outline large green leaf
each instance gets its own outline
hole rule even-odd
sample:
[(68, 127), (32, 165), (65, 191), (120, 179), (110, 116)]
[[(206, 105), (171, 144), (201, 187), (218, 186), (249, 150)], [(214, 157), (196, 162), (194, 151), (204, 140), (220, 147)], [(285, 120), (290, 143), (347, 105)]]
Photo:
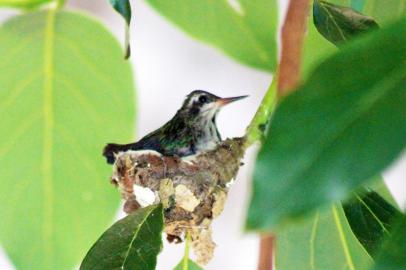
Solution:
[(109, 185), (108, 178), (111, 168), (106, 165), (101, 155), (102, 146), (109, 141), (125, 141), (130, 140), (134, 125), (134, 95), (132, 71), (128, 63), (123, 60), (119, 44), (107, 30), (97, 22), (82, 15), (51, 10), (14, 17), (0, 28), (0, 113), (2, 117), (0, 124), (0, 201), (0, 217), (0, 241), (18, 269), (71, 269), (110, 222), (119, 204), (117, 192)]
[(285, 218), (300, 215), (330, 202), (345, 198), (350, 191), (388, 166), (399, 154), (405, 146), (406, 128), (406, 92), (404, 87), (406, 79), (406, 18), (388, 28), (374, 32), (350, 43), (338, 53), (320, 65), (301, 88), (281, 101), (275, 112), (267, 138), (259, 154), (255, 170), (253, 193), (248, 215), (247, 226), (251, 229), (268, 229)]
[(393, 226), (392, 222), (402, 215), (398, 209), (387, 201), (378, 193), (369, 189), (364, 188), (354, 193), (354, 197), (343, 205), (344, 211), (352, 230), (360, 242), (371, 255), (371, 256), (375, 256), (377, 251), (382, 246), (383, 240), (385, 237), (389, 236)]
[(235, 59), (251, 66), (271, 71), (275, 70), (277, 61), (277, 47), (276, 43), (277, 23), (277, 5), (276, 0), (256, 0), (258, 1), (246, 0), (231, 1), (221, 0), (216, 1), (208, 0), (191, 1), (189, 0), (147, 0), (156, 10), (173, 22), (193, 37), (208, 43), (217, 47)]
[(302, 220), (298, 220), (294, 223), (288, 224), (276, 231), (278, 237), (277, 242), (275, 263), (277, 269), (290, 270), (313, 270), (317, 269), (324, 270), (340, 270), (344, 269), (355, 270), (367, 270), (372, 263), (372, 260), (368, 254), (353, 234), (340, 205), (332, 205), (329, 207), (319, 211)]
[(350, 8), (329, 3), (330, 2), (315, 0), (313, 7), (313, 20), (316, 27), (320, 33), (329, 41), (338, 46), (353, 38), (378, 27), (377, 23), (373, 19), (358, 12)]
[(403, 215), (396, 221), (393, 232), (384, 244), (378, 257), (375, 264), (374, 270), (397, 270), (406, 269), (406, 216)]
[(101, 236), (88, 252), (81, 265), (79, 270), (104, 270), (111, 269), (132, 270), (136, 269), (149, 270), (155, 270), (158, 254), (162, 248), (163, 213), (162, 205), (160, 204), (140, 209), (115, 223)]

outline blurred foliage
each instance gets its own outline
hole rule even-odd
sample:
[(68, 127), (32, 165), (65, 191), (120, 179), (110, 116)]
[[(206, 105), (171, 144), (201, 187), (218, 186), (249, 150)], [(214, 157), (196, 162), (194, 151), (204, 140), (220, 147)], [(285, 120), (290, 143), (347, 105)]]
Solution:
[(17, 8), (24, 8), (28, 9), (37, 7), (48, 3), (55, 2), (55, 0), (0, 0), (0, 7), (3, 6)]
[(277, 45), (276, 40), (278, 17), (278, 9), (276, 0), (260, 0), (218, 1), (202, 0), (198, 1), (180, 0), (146, 0), (149, 4), (164, 16), (194, 38), (210, 44), (219, 48), (226, 54), (245, 64), (269, 71), (275, 71), (277, 63)]
[(14, 17), (0, 27), (0, 54), (2, 58), (0, 65), (0, 112), (3, 118), (0, 122), (0, 159), (2, 166), (0, 173), (0, 197), (2, 201), (0, 208), (0, 240), (8, 255), (18, 269), (72, 269), (97, 237), (112, 220), (119, 204), (119, 197), (116, 192), (108, 183), (109, 167), (105, 165), (101, 155), (102, 146), (108, 141), (123, 141), (131, 139), (134, 125), (134, 88), (131, 68), (122, 58), (120, 46), (110, 33), (97, 22), (82, 15), (51, 10), (44, 12), (36, 12)]
[(156, 269), (157, 256), (162, 248), (162, 232), (164, 224), (163, 215), (163, 209), (161, 204), (158, 204), (139, 209), (133, 213), (118, 221), (107, 230), (97, 241), (89, 251), (80, 266), (80, 270), (103, 270), (112, 269), (131, 270), (135, 269), (150, 270)]
[[(253, 194), (247, 221), (248, 229), (267, 229), (289, 217), (303, 214), (331, 202), (345, 198), (352, 190), (387, 167), (401, 152), (405, 146), (406, 128), (405, 116), (406, 112), (406, 95), (403, 86), (406, 82), (406, 35), (404, 30), (406, 26), (406, 18), (393, 25), (367, 35), (350, 44), (324, 62), (297, 91), (282, 100), (275, 111), (267, 138), (258, 156), (254, 176)], [(272, 213), (267, 216), (262, 213)]]

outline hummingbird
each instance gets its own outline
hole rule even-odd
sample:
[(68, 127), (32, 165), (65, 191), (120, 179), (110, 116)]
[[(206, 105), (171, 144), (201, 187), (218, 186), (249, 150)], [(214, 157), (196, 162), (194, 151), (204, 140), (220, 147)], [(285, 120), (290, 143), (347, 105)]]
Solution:
[(119, 152), (123, 152), (129, 150), (154, 150), (165, 156), (174, 156), (183, 157), (192, 155), (214, 149), (221, 140), (221, 136), (217, 128), (216, 121), (217, 114), (223, 106), (232, 102), (245, 98), (246, 96), (241, 96), (222, 98), (203, 90), (195, 90), (187, 95), (181, 107), (176, 113), (173, 118), (161, 127), (145, 136), (136, 142), (128, 144), (119, 144), (109, 143), (104, 147), (103, 154), (107, 158), (107, 163), (112, 164), (115, 162), (116, 156)]

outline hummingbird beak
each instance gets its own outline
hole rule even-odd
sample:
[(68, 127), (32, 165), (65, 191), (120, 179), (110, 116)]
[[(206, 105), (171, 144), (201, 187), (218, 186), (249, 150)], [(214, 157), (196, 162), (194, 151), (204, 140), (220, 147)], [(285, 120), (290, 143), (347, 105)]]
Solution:
[(231, 97), (227, 98), (221, 98), (216, 101), (216, 102), (220, 107), (228, 104), (235, 101), (248, 97), (248, 95), (244, 95), (244, 96)]

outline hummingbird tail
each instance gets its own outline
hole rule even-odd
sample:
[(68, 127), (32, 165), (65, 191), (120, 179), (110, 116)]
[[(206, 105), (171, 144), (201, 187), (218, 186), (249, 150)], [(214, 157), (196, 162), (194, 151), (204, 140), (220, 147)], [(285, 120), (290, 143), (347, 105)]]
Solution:
[(124, 152), (128, 150), (136, 150), (139, 148), (137, 143), (127, 144), (118, 144), (110, 143), (106, 145), (103, 150), (103, 156), (107, 157), (106, 158), (107, 163), (112, 164), (114, 164), (116, 157), (116, 155), (120, 152)]

